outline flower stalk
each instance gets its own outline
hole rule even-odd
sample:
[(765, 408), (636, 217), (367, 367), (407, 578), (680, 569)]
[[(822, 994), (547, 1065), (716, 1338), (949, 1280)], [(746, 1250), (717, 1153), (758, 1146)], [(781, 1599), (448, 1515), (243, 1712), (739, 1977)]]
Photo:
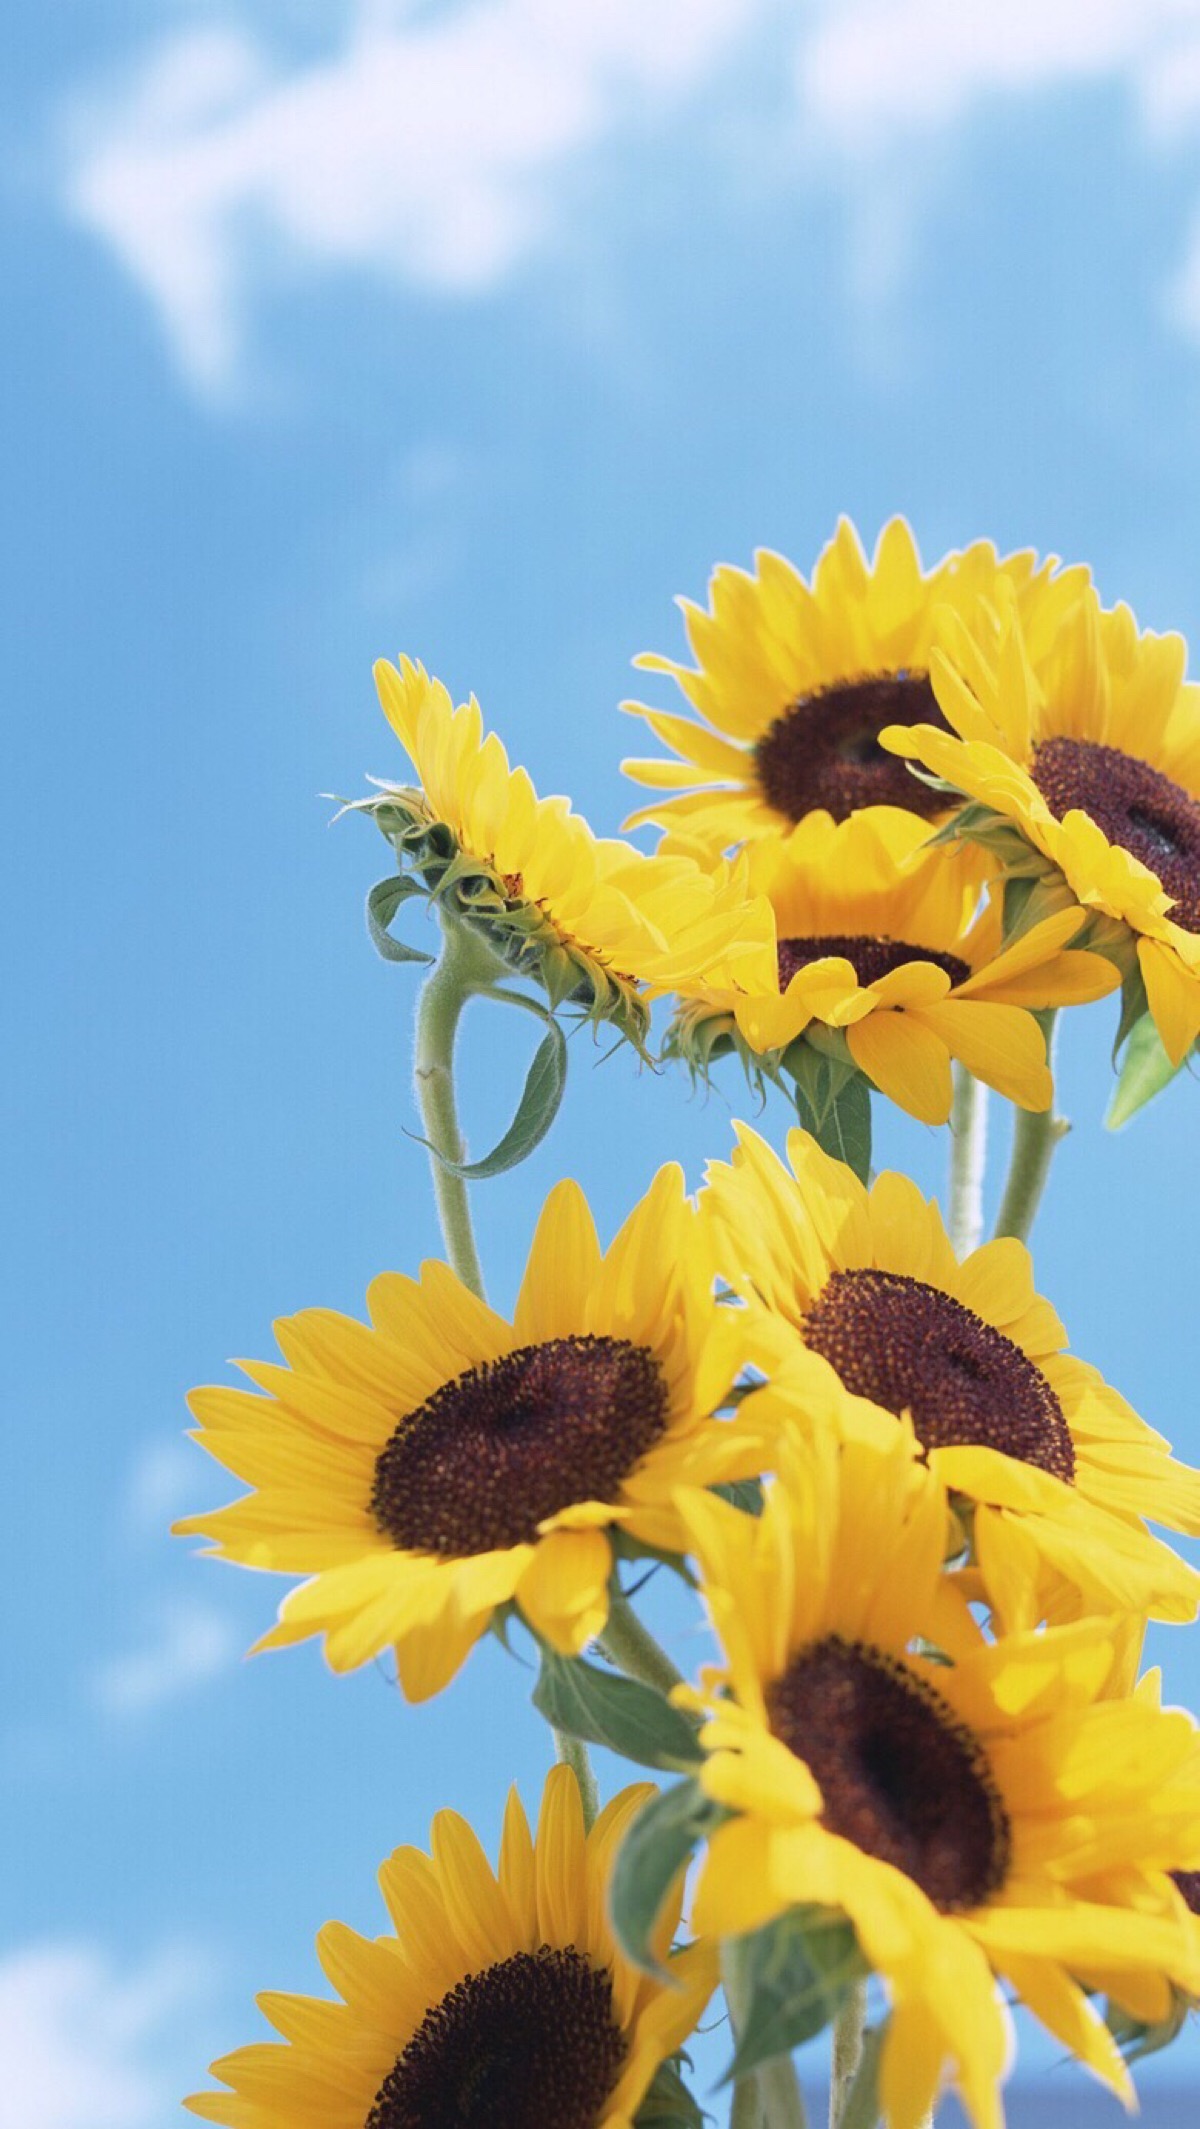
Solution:
[[(1027, 1242), (1043, 1197), (1055, 1151), (1070, 1129), (1069, 1121), (1057, 1114), (1053, 1105), (1039, 1114), (1019, 1109), (1016, 1113), (1009, 1170), (995, 1229), (996, 1239), (1010, 1237)], [(1054, 1021), (1053, 1015), (1048, 1016), (1047, 1051), (1053, 1065)]]
[(952, 1244), (960, 1260), (975, 1250), (982, 1240), (984, 1220), (983, 1195), (987, 1147), (987, 1091), (962, 1064), (956, 1062), (954, 1069), (954, 1089), (950, 1128), (950, 1170), (948, 1196), (948, 1230)]
[(414, 1070), (416, 1099), (430, 1148), (430, 1166), (436, 1206), (449, 1261), (459, 1278), (478, 1298), (485, 1298), (484, 1280), (473, 1229), (466, 1182), (445, 1165), (446, 1161), (461, 1163), (465, 1157), (465, 1144), (459, 1123), (453, 1073), (454, 1050), (461, 1015), (470, 998), (494, 975), (494, 965), (482, 966), (484, 952), (462, 924), (443, 917), (443, 946), (440, 958), (423, 985), (417, 1013)]

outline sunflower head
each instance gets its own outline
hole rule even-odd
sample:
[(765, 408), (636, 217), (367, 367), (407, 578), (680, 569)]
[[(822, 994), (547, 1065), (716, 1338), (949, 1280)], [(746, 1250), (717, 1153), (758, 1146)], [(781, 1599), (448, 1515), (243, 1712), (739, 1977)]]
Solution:
[(1066, 1333), (1054, 1310), (1035, 1290), (1029, 1253), (1013, 1239), (991, 1242), (958, 1261), (936, 1205), (900, 1174), (884, 1173), (868, 1188), (800, 1131), (789, 1135), (787, 1166), (752, 1132), (741, 1125), (732, 1164), (712, 1163), (699, 1207), (713, 1269), (769, 1319), (779, 1340), (769, 1386), (749, 1401), (745, 1416), (764, 1430), (812, 1432), (834, 1410), (834, 1432), (887, 1436), (903, 1419), (964, 1512), (963, 1525), (995, 1616), (1010, 1629), (1091, 1612), (1187, 1619), (1196, 1615), (1200, 1578), (1146, 1527), (1147, 1520), (1191, 1534), (1200, 1531), (1200, 1475), (1172, 1461), (1169, 1450), (1094, 1369), (1068, 1352)]
[(611, 1022), (642, 1050), (649, 1018), (643, 987), (662, 986), (703, 958), (739, 957), (738, 903), (688, 857), (649, 858), (622, 841), (598, 839), (565, 798), (539, 799), (525, 770), (511, 768), (499, 737), (485, 733), (476, 701), (455, 707), (445, 687), (405, 658), (397, 668), (381, 660), (375, 674), (383, 710), (418, 772), (416, 786), (384, 784), (354, 809), (370, 813), (391, 845), (408, 891), (422, 892), (463, 920), (499, 966), (541, 983), (554, 1006), (570, 1002), (593, 1019)]
[(1129, 2084), (1116, 2044), (1087, 1998), (1106, 1962), (1128, 1994), (1139, 1976), (1187, 1982), (1198, 1952), (1166, 1873), (1197, 1837), (1200, 1789), (1189, 1769), (1195, 1734), (1189, 1720), (1135, 1698), (1118, 1705), (1103, 1697), (1111, 1662), (1110, 1629), (1103, 1620), (988, 1643), (972, 1618), (966, 1592), (943, 1567), (950, 1525), (945, 1489), (903, 1423), (888, 1438), (839, 1440), (831, 1429), (785, 1446), (759, 1519), (694, 1494), (683, 1505), (723, 1660), (684, 1701), (703, 1714), (701, 1787), (729, 1816), (711, 1834), (696, 1893), (696, 1926), (714, 1937), (765, 1929), (793, 1908), (830, 1910), (849, 1919), (866, 1962), (885, 1982), (891, 2006), (879, 2088), (888, 2129), (917, 2129), (948, 2070), (977, 2129), (998, 2129), (1009, 2036), (996, 1979), (1008, 1982), (1060, 2040), (1121, 2093)]
[(1002, 559), (983, 541), (923, 571), (912, 533), (902, 518), (886, 525), (869, 561), (850, 522), (843, 519), (807, 583), (788, 561), (766, 550), (758, 553), (752, 574), (723, 565), (712, 577), (708, 609), (681, 601), (694, 666), (648, 654), (636, 662), (674, 678), (694, 715), (682, 716), (628, 703), (674, 757), (625, 762), (627, 775), (665, 794), (630, 818), (689, 831), (717, 854), (732, 846), (785, 834), (815, 812), (840, 820), (874, 805), (900, 806), (929, 821), (948, 811), (945, 798), (901, 773), (878, 744), (885, 725), (942, 719), (930, 685), (930, 660), (940, 608), (969, 609), (1003, 577), (1035, 615), (1060, 604), (1079, 572), (1063, 573), (1025, 553)]
[(607, 1251), (602, 1252), (584, 1195), (572, 1182), (558, 1184), (543, 1209), (511, 1324), (468, 1291), (444, 1263), (425, 1263), (418, 1280), (385, 1273), (369, 1289), (370, 1325), (314, 1309), (276, 1325), (285, 1364), (245, 1364), (262, 1395), (214, 1387), (192, 1394), (201, 1444), (254, 1489), (239, 1502), (178, 1525), (241, 1564), (310, 1576), (289, 1598), (263, 1646), (283, 1646), (323, 1632), (330, 1665), (341, 1672), (393, 1648), (404, 1692), (422, 1699), (445, 1685), (498, 1614), (511, 1606), (561, 1655), (578, 1654), (605, 1626), (616, 1559), (643, 1550), (679, 1554), (683, 1539), (672, 1499), (679, 1483), (715, 1484), (758, 1475), (768, 1449), (744, 1418), (715, 1418), (757, 1342), (749, 1316), (716, 1304), (679, 1169), (664, 1168)]
[(939, 722), (891, 727), (880, 736), (883, 747), (917, 762), (938, 779), (947, 802), (958, 806), (950, 831), (985, 846), (1010, 878), (1031, 883), (1042, 903), (1071, 901), (1085, 914), (1096, 949), (1111, 955), (1127, 987), (1123, 1026), (1149, 1011), (1170, 1060), (1177, 1065), (1200, 1032), (1200, 690), (1183, 683), (1185, 649), (1181, 637), (1140, 632), (1127, 607), (1104, 610), (1091, 586), (1082, 589), (1052, 635), (1031, 627), (1018, 602), (1006, 596), (968, 616), (945, 616), (930, 668), (941, 715)]
[[(515, 1789), (508, 1800), (497, 1873), (468, 1825), (450, 1810), (434, 1818), (430, 1853), (398, 1849), (379, 1873), (392, 1931), (372, 1940), (334, 1922), (320, 1933), (317, 1952), (340, 2001), (272, 1994), (259, 1998), (260, 2008), (283, 2041), (248, 2046), (213, 2064), (213, 2075), (229, 2089), (189, 2098), (191, 2112), (234, 2129), (275, 2129), (278, 2123), (338, 2122), (359, 2129), (498, 2129), (632, 2129), (643, 2102), (701, 2015), (715, 1981), (712, 1955), (699, 1944), (672, 1958), (666, 1983), (631, 1968), (613, 1939), (607, 1918), (607, 1889), (615, 1845), (652, 1790), (643, 1784), (622, 1791), (586, 1833), (575, 1774), (560, 1765), (547, 1780), (535, 1839)], [(678, 1884), (660, 1923), (659, 1957), (666, 1959), (681, 1909)]]
[(1044, 917), (1007, 948), (1002, 944), (1000, 903), (993, 897), (980, 907), (980, 867), (974, 854), (929, 847), (927, 825), (912, 813), (880, 806), (836, 824), (826, 813), (813, 814), (788, 835), (754, 845), (739, 864), (748, 909), (769, 908), (774, 933), (741, 959), (735, 971), (685, 979), (667, 1048), (700, 1070), (726, 1049), (738, 1050), (749, 1070), (775, 1078), (781, 1069), (801, 1081), (812, 1051), (839, 1062), (925, 1122), (944, 1122), (950, 1114), (952, 1057), (1026, 1108), (1046, 1108), (1053, 1094), (1043, 1037), (1033, 1010), (1104, 995), (1118, 980), (1109, 962), (1071, 947), (1085, 919), (1073, 905)]

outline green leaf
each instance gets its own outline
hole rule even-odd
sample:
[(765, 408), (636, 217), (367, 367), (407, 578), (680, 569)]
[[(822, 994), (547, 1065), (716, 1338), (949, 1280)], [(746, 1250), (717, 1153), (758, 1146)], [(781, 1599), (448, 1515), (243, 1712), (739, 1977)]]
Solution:
[(724, 1808), (707, 1797), (694, 1777), (689, 1777), (652, 1798), (634, 1820), (617, 1854), (610, 1890), (610, 1912), (616, 1937), (625, 1955), (642, 1968), (664, 1979), (666, 1972), (656, 1958), (651, 1945), (655, 1927), (672, 1886), (698, 1844), (729, 1815)]
[(650, 1686), (576, 1658), (565, 1658), (541, 1643), (541, 1668), (532, 1703), (553, 1727), (573, 1737), (610, 1749), (643, 1766), (674, 1773), (698, 1763), (703, 1757), (692, 1722)]
[[(844, 1162), (865, 1185), (869, 1181), (872, 1145), (870, 1083), (861, 1072), (846, 1073), (829, 1059), (817, 1058), (815, 1069), (795, 1078), (796, 1109), (801, 1122), (827, 1153)], [(789, 1051), (789, 1069), (794, 1054)]]
[(389, 928), (401, 906), (414, 897), (426, 898), (426, 891), (420, 882), (407, 875), (392, 875), (376, 883), (369, 892), (366, 903), (367, 925), (372, 942), (382, 957), (393, 962), (430, 965), (436, 956), (411, 947), (392, 937)]
[(490, 1153), (478, 1161), (461, 1163), (450, 1160), (425, 1138), (418, 1140), (453, 1174), (468, 1182), (489, 1179), (513, 1169), (529, 1156), (547, 1135), (561, 1106), (567, 1075), (567, 1045), (561, 1026), (537, 1002), (498, 986), (482, 989), (477, 995), (525, 1009), (543, 1021), (547, 1031), (532, 1060), (518, 1107), (509, 1128)]
[(695, 2098), (686, 2085), (677, 2061), (673, 2060), (660, 2066), (634, 2118), (636, 2129), (702, 2129), (705, 2116)]
[(729, 1950), (737, 1965), (736, 1997), (742, 2007), (736, 2052), (726, 2077), (739, 2078), (776, 2057), (787, 2054), (819, 2032), (835, 2018), (856, 1983), (864, 1979), (869, 1971), (849, 1922), (834, 1910), (805, 1906), (791, 1909), (763, 1928), (735, 1941)]
[(1105, 1120), (1108, 1129), (1116, 1130), (1126, 1123), (1173, 1080), (1182, 1065), (1173, 1065), (1164, 1048), (1153, 1019), (1147, 1012), (1136, 1022), (1127, 1040), (1118, 1079)]

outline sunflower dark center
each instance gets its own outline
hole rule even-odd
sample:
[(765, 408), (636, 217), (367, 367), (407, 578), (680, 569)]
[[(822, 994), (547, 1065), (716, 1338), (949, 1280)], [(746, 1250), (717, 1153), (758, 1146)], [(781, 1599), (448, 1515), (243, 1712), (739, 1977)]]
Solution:
[(611, 1981), (576, 1950), (541, 1947), (536, 1953), (520, 1953), (463, 1980), (428, 2013), (382, 2085), (363, 2129), (533, 2129), (595, 2129), (620, 2075), (627, 2051), (626, 2039), (614, 2016)]
[(1200, 1914), (1200, 1869), (1191, 1871), (1173, 1871), (1169, 1873), (1182, 1895), (1186, 1904), (1193, 1913)]
[(928, 819), (945, 809), (945, 798), (913, 775), (903, 760), (880, 747), (878, 733), (889, 724), (931, 723), (941, 730), (949, 729), (938, 707), (927, 673), (905, 671), (853, 677), (797, 699), (765, 731), (754, 749), (757, 780), (768, 805), (795, 824), (813, 810), (824, 809), (839, 821), (866, 805), (897, 805)]
[(668, 1390), (655, 1357), (645, 1348), (607, 1336), (578, 1336), (525, 1346), (455, 1377), (401, 1421), (377, 1460), (370, 1506), (378, 1527), (398, 1548), (461, 1557), (533, 1541), (541, 1520), (578, 1501), (614, 1499), (622, 1481), (666, 1429)]
[(945, 972), (954, 986), (966, 982), (971, 972), (968, 964), (955, 955), (884, 936), (856, 935), (815, 935), (780, 939), (777, 946), (780, 991), (784, 991), (797, 971), (822, 958), (833, 956), (849, 960), (860, 984), (867, 985), (901, 967), (916, 962), (932, 963)]
[(1082, 810), (1099, 826), (1108, 840), (1140, 860), (1157, 877), (1175, 905), (1170, 913), (1173, 921), (1190, 932), (1200, 932), (1200, 803), (1160, 770), (1111, 746), (1057, 736), (1035, 748), (1030, 774), (1054, 816), (1060, 820), (1072, 809)]
[(1003, 1886), (1012, 1854), (1009, 1822), (981, 1744), (940, 1697), (908, 1668), (880, 1651), (832, 1635), (802, 1651), (766, 1695), (773, 1733), (810, 1768), (822, 1792), (824, 1825), (868, 1854), (905, 1872), (942, 1912), (975, 1908)]
[(988, 1447), (1070, 1482), (1075, 1470), (1074, 1444), (1055, 1391), (1020, 1347), (944, 1291), (908, 1275), (872, 1269), (834, 1271), (803, 1323), (804, 1341), (829, 1362), (847, 1389), (897, 1415), (909, 1411), (918, 1439), (926, 1449), (960, 1446)]

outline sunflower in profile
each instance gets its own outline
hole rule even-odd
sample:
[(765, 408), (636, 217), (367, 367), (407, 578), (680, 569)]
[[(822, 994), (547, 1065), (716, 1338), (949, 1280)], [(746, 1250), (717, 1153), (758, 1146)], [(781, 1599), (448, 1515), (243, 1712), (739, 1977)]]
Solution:
[(288, 1645), (323, 1632), (330, 1666), (345, 1672), (392, 1648), (406, 1696), (421, 1700), (443, 1688), (501, 1608), (513, 1602), (533, 1630), (563, 1654), (578, 1653), (606, 1623), (615, 1552), (625, 1548), (682, 1549), (673, 1490), (754, 1476), (764, 1467), (765, 1447), (743, 1418), (713, 1419), (755, 1347), (749, 1314), (716, 1304), (679, 1169), (663, 1168), (604, 1254), (583, 1193), (570, 1180), (556, 1185), (542, 1210), (511, 1325), (473, 1295), (443, 1262), (426, 1262), (418, 1280), (385, 1273), (369, 1289), (370, 1326), (328, 1310), (308, 1310), (275, 1325), (285, 1364), (242, 1364), (262, 1394), (212, 1386), (191, 1394), (201, 1445), (255, 1490), (227, 1507), (185, 1519), (176, 1531), (207, 1537), (221, 1556), (246, 1565), (312, 1577), (291, 1593), (261, 1647)]
[(869, 1190), (802, 1131), (789, 1134), (787, 1168), (756, 1134), (740, 1124), (732, 1164), (713, 1163), (699, 1203), (714, 1266), (736, 1291), (768, 1312), (780, 1334), (772, 1380), (746, 1407), (762, 1430), (811, 1430), (808, 1412), (827, 1412), (835, 1383), (843, 1395), (837, 1427), (885, 1437), (907, 1416), (932, 1467), (963, 1507), (979, 1570), (997, 1618), (1010, 1630), (1093, 1612), (1190, 1621), (1200, 1599), (1200, 1579), (1142, 1520), (1200, 1536), (1200, 1474), (1172, 1460), (1168, 1447), (1091, 1366), (1066, 1351), (1066, 1332), (1050, 1304), (1035, 1291), (1029, 1252), (1013, 1238), (987, 1243), (959, 1263), (935, 1205), (904, 1175), (884, 1172)]
[(987, 1643), (942, 1565), (947, 1529), (946, 1493), (903, 1424), (886, 1439), (792, 1441), (758, 1519), (696, 1494), (682, 1504), (724, 1663), (684, 1698), (704, 1712), (702, 1787), (733, 1815), (712, 1834), (696, 1890), (696, 1928), (710, 1936), (755, 1930), (795, 1905), (843, 1912), (891, 1998), (879, 2093), (887, 2129), (918, 2129), (948, 2072), (976, 2129), (999, 2129), (1009, 2035), (996, 1979), (1006, 1982), (1062, 2044), (1127, 2098), (1126, 2065), (1086, 1994), (1094, 1969), (1196, 1980), (1197, 1945), (1168, 1872), (1200, 1831), (1200, 1786), (1179, 1779), (1195, 1738), (1191, 1719), (1133, 1700), (1103, 1700), (1110, 1627), (1096, 1620)]
[[(1053, 1093), (1044, 1037), (1032, 1010), (1098, 998), (1116, 986), (1117, 972), (1101, 956), (1070, 950), (1085, 920), (1076, 907), (1052, 913), (1005, 948), (998, 899), (979, 910), (978, 870), (971, 854), (927, 849), (928, 826), (913, 813), (881, 806), (839, 822), (818, 811), (785, 836), (753, 845), (733, 869), (745, 884), (748, 938), (759, 931), (758, 949), (743, 956), (735, 972), (692, 974), (677, 985), (682, 1000), (667, 1048), (697, 1066), (720, 1047), (735, 1047), (752, 1073), (766, 1060), (779, 1060), (807, 1028), (839, 1031), (849, 1060), (890, 1100), (929, 1124), (947, 1121), (952, 1099), (951, 1058), (1027, 1109), (1045, 1109)], [(763, 903), (772, 914), (774, 936), (761, 937)]]
[[(211, 2066), (228, 2091), (197, 2094), (185, 2103), (199, 2117), (242, 2129), (499, 2129), (632, 2129), (646, 2094), (699, 2019), (714, 1985), (713, 1958), (697, 1944), (671, 1958), (667, 1983), (632, 1968), (617, 1949), (607, 1918), (607, 1888), (615, 1845), (653, 1788), (636, 1784), (612, 1800), (586, 1835), (576, 1776), (560, 1765), (548, 1777), (535, 1841), (515, 1789), (505, 1815), (498, 1873), (494, 1874), (474, 1833), (456, 1813), (445, 1809), (432, 1822), (432, 1855), (402, 1847), (381, 1867), (380, 1885), (395, 1932), (372, 1940), (332, 1922), (317, 1937), (322, 1968), (342, 2001), (272, 1993), (259, 1998), (260, 2010), (283, 2039), (245, 2047)], [(660, 1956), (665, 1960), (681, 1906), (678, 1891), (660, 1924)]]
[(649, 821), (685, 831), (716, 854), (759, 838), (784, 834), (818, 810), (837, 820), (878, 804), (904, 807), (928, 821), (948, 811), (946, 798), (903, 773), (879, 744), (880, 729), (888, 724), (942, 721), (930, 687), (929, 668), (936, 618), (944, 603), (968, 610), (1004, 574), (1041, 630), (1084, 574), (1060, 571), (1026, 553), (999, 559), (993, 546), (982, 541), (924, 571), (906, 521), (895, 517), (884, 529), (870, 563), (851, 524), (843, 519), (816, 566), (810, 586), (782, 556), (762, 550), (753, 573), (722, 565), (712, 577), (709, 610), (681, 601), (694, 667), (646, 653), (636, 663), (674, 678), (695, 715), (689, 717), (626, 704), (675, 755), (623, 764), (632, 780), (668, 793), (632, 816), (628, 825)]
[(416, 878), (426, 893), (451, 905), (508, 968), (541, 982), (555, 1005), (569, 999), (598, 1019), (611, 1019), (640, 1044), (648, 1021), (640, 984), (665, 984), (703, 959), (738, 956), (741, 899), (728, 894), (686, 854), (651, 859), (622, 841), (598, 839), (564, 797), (539, 799), (524, 768), (511, 768), (499, 737), (485, 733), (476, 701), (455, 707), (445, 687), (406, 658), (398, 668), (383, 660), (374, 669), (381, 706), (417, 771), (419, 786), (386, 785), (351, 810), (370, 812), (393, 847), (401, 870)]
[(1105, 610), (1090, 587), (1082, 589), (1051, 639), (1032, 638), (1018, 605), (1008, 597), (977, 607), (972, 625), (948, 615), (930, 666), (940, 715), (936, 721), (897, 720), (881, 743), (942, 779), (944, 798), (969, 801), (960, 817), (962, 834), (983, 839), (1014, 875), (1040, 879), (1045, 895), (1073, 901), (1091, 916), (1098, 941), (1113, 952), (1127, 979), (1139, 984), (1169, 1058), (1177, 1065), (1200, 1032), (1200, 689), (1183, 683), (1186, 649), (1181, 637), (1140, 632), (1127, 607)]

